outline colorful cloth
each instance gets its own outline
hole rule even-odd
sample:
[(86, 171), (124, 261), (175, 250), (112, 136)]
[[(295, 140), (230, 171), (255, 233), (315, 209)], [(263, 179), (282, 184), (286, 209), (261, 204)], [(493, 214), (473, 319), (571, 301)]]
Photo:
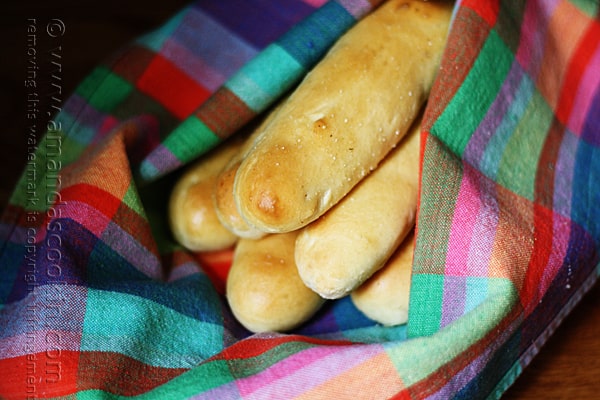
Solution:
[(504, 392), (598, 276), (600, 255), (600, 23), (598, 2), (585, 0), (465, 1), (457, 4), (447, 46), (423, 121), (421, 187), (408, 324), (392, 328), (379, 326), (361, 315), (347, 298), (331, 302), (308, 324), (289, 334), (249, 334), (230, 315), (223, 294), (223, 283), (231, 253), (194, 254), (175, 245), (166, 224), (166, 200), (179, 167), (241, 129), (304, 75), (338, 36), (377, 5), (375, 1), (197, 1), (93, 71), (48, 124), (48, 131), (31, 156), (0, 223), (0, 371), (0, 397), (7, 399), (38, 398), (259, 399), (374, 398), (495, 398)]

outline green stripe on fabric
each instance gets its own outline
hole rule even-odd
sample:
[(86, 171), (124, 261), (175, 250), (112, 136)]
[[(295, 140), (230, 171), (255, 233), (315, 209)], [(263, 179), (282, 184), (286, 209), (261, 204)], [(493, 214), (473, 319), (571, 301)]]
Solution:
[(130, 356), (150, 365), (171, 368), (189, 367), (200, 362), (217, 353), (223, 349), (223, 326), (204, 322), (184, 315), (160, 304), (144, 298), (128, 294), (102, 290), (88, 289), (88, 294), (81, 343), (81, 351), (105, 351), (116, 352)]
[(308, 343), (301, 341), (292, 341), (280, 344), (272, 349), (252, 358), (238, 358), (229, 360), (229, 367), (233, 376), (239, 379), (254, 375), (262, 371), (268, 367), (277, 363), (282, 360), (287, 358), (302, 351), (315, 346), (314, 344)]
[(569, 2), (574, 5), (578, 8), (584, 13), (591, 18), (595, 18), (600, 12), (600, 2), (596, 1), (584, 0), (570, 0)]
[(539, 159), (553, 116), (552, 111), (544, 99), (538, 92), (534, 92), (515, 129), (505, 147), (496, 177), (498, 183), (530, 201), (534, 200), (535, 183)]
[(442, 305), (444, 290), (444, 276), (433, 274), (413, 274), (411, 285), (419, 289), (411, 289), (410, 293), (409, 310), (414, 311), (410, 313), (408, 329), (408, 333), (409, 337), (431, 334), (439, 330), (442, 316)]
[(126, 98), (133, 90), (133, 86), (124, 79), (113, 73), (105, 67), (100, 67), (95, 68), (85, 80), (77, 87), (75, 92), (87, 100), (90, 105), (100, 112), (110, 112)]
[(258, 113), (266, 108), (278, 97), (292, 86), (296, 80), (296, 78), (305, 72), (304, 67), (299, 63), (283, 49), (276, 44), (272, 44), (259, 54), (253, 61), (248, 63), (237, 73), (229, 80), (224, 85), (243, 101), (249, 108)]
[(440, 138), (455, 154), (462, 156), (467, 143), (485, 115), (500, 89), (510, 69), (514, 56), (499, 37), (496, 32), (492, 30), (471, 70), (454, 97), (442, 114), (431, 128), (431, 133)]
[(210, 128), (195, 116), (191, 116), (178, 125), (165, 140), (163, 144), (168, 149), (181, 161), (186, 162), (194, 158), (199, 154), (203, 154), (217, 145), (221, 140)]
[[(490, 296), (474, 310), (466, 314), (441, 330), (432, 332), (426, 337), (418, 337), (401, 343), (389, 342), (383, 344), (386, 351), (398, 372), (405, 386), (410, 387), (425, 379), (436, 379), (436, 372), (446, 364), (450, 363), (453, 359), (467, 351), (472, 351), (474, 357), (480, 355), (480, 351), (468, 349), (489, 333), (489, 329), (495, 329), (518, 300), (518, 293), (510, 280), (503, 278), (488, 278)], [(439, 289), (433, 288), (432, 294)]]
[(132, 181), (123, 197), (122, 202), (139, 215), (147, 219), (146, 216), (145, 210), (140, 201), (140, 199), (135, 182)]

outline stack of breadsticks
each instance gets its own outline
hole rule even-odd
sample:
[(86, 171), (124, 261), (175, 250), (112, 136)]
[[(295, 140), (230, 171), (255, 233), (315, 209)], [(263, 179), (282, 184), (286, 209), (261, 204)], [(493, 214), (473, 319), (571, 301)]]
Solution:
[(340, 38), (318, 65), (314, 67), (291, 94), (280, 102), (248, 137), (228, 140), (187, 170), (174, 187), (169, 208), (171, 227), (175, 238), (191, 251), (209, 251), (235, 246), (232, 264), (227, 278), (226, 295), (234, 316), (248, 329), (255, 332), (291, 330), (311, 318), (326, 300), (350, 295), (357, 308), (370, 318), (385, 325), (406, 323), (412, 260), (412, 233), (416, 218), (419, 178), (420, 116), (438, 69), (450, 22), (452, 4), (444, 1), (388, 0)]

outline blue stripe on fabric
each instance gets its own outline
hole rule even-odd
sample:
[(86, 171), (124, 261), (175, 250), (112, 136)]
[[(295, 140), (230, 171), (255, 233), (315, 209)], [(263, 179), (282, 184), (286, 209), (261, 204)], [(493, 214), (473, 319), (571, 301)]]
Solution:
[(571, 201), (571, 217), (573, 221), (585, 228), (592, 234), (596, 241), (600, 241), (600, 221), (600, 173), (599, 148), (591, 145), (586, 140), (580, 140), (576, 152), (572, 186)]
[(489, 141), (480, 163), (481, 170), (490, 178), (495, 179), (498, 173), (498, 169), (504, 153), (505, 148), (516, 128), (522, 115), (526, 109), (535, 88), (532, 81), (527, 76), (523, 76), (519, 85), (512, 97), (512, 102), (508, 108), (506, 113), (496, 131)]
[(90, 288), (101, 290), (106, 290), (143, 297), (154, 302), (173, 308), (177, 312), (190, 317), (200, 319), (212, 324), (222, 324), (220, 316), (221, 301), (218, 296), (208, 277), (200, 273), (192, 275), (171, 284), (153, 280), (133, 266), (125, 259), (115, 252), (103, 242), (98, 242), (89, 258), (87, 270), (87, 283)]
[(314, 13), (311, 17), (304, 20), (296, 26), (280, 39), (276, 42), (283, 48), (302, 65), (306, 68), (312, 67), (316, 62), (320, 60), (325, 53), (341, 35), (354, 25), (357, 21), (346, 9), (334, 1), (329, 1)]
[[(263, 48), (273, 42), (298, 22), (304, 19), (313, 12), (314, 8), (304, 2), (297, 0), (288, 0), (284, 2), (274, 2), (270, 0), (233, 0), (225, 2), (210, 0), (196, 2), (196, 7), (202, 10), (240, 37), (257, 48)], [(232, 9), (237, 10), (232, 13)]]
[(485, 300), (489, 295), (489, 290), (490, 278), (486, 277), (466, 277), (464, 313), (470, 312)]
[(223, 349), (223, 324), (208, 323), (182, 314), (163, 304), (156, 303), (146, 297), (116, 292), (90, 289), (88, 293), (81, 345), (81, 351), (104, 351), (124, 354), (150, 365), (173, 368), (192, 367)]

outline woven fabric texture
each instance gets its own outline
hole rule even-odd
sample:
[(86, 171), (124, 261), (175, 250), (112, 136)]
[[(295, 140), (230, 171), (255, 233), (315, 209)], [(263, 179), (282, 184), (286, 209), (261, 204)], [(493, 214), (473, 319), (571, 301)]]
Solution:
[(424, 115), (421, 146), (421, 184), (408, 324), (385, 328), (364, 317), (347, 298), (329, 302), (311, 321), (291, 333), (250, 334), (233, 319), (224, 297), (224, 282), (231, 251), (206, 254), (187, 252), (172, 241), (165, 216), (169, 190), (182, 167), (239, 131), (302, 78), (344, 32), (380, 3), (360, 0), (298, 0), (278, 1), (196, 1), (95, 69), (48, 123), (48, 131), (29, 160), (0, 223), (0, 396), (5, 399), (41, 398), (56, 399), (76, 398), (216, 399), (493, 398), (501, 396), (598, 276), (600, 256), (600, 26), (598, 2), (581, 0), (463, 1), (456, 4), (445, 54)]

